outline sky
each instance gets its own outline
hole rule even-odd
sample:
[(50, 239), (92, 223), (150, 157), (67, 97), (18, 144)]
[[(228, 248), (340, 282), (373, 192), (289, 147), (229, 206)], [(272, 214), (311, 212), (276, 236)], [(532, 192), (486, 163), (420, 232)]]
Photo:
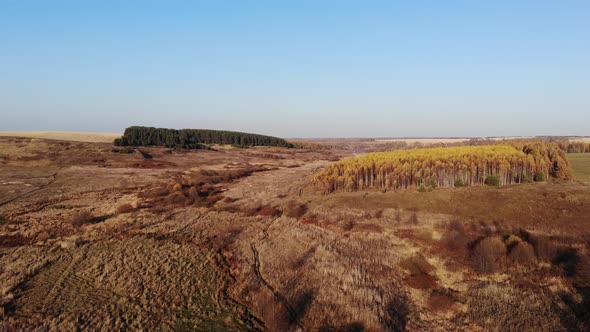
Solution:
[(304, 1), (148, 1), (59, 1), (0, 0), (0, 130), (122, 132), (126, 126), (139, 125), (172, 128), (201, 128), (233, 130), (288, 137), (468, 137), (538, 135), (590, 135), (590, 1), (514, 1)]

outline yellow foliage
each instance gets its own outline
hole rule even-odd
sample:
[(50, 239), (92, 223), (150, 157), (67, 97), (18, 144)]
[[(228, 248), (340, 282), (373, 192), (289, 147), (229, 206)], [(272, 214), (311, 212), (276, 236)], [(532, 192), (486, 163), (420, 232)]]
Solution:
[(550, 175), (565, 178), (569, 177), (569, 166), (562, 151), (558, 146), (540, 142), (528, 143), (516, 143), (512, 146), (504, 145), (467, 146), (405, 150), (371, 153), (361, 156), (344, 159), (327, 167), (316, 177), (316, 181), (328, 192), (339, 190), (353, 191), (369, 188), (389, 188), (394, 189), (424, 186), (441, 187), (454, 187), (457, 180), (463, 185), (473, 185), (484, 184), (487, 178), (491, 176), (498, 177), (500, 185), (530, 181), (536, 173), (541, 172), (546, 176)]

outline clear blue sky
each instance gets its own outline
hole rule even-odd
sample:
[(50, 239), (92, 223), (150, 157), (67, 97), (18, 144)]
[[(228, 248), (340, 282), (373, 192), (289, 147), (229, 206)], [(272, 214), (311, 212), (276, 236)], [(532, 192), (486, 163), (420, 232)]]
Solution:
[(0, 130), (59, 130), (119, 132), (131, 124), (178, 128), (205, 128), (239, 130), (288, 137), (570, 135), (590, 135), (590, 1), (319, 1), (52, 1), (0, 0)]

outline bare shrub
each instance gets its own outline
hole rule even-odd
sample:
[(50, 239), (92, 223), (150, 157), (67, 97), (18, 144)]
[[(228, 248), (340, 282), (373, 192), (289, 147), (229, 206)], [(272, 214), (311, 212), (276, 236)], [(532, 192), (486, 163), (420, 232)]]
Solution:
[(535, 236), (531, 238), (531, 242), (539, 259), (546, 262), (552, 262), (555, 257), (557, 253), (557, 247), (549, 237), (543, 236)]
[(81, 226), (85, 224), (92, 223), (94, 219), (93, 215), (89, 212), (87, 211), (82, 211), (73, 215), (70, 221), (70, 223), (74, 226)]
[(343, 220), (342, 225), (342, 229), (345, 231), (350, 231), (354, 228), (356, 223), (355, 222), (353, 218), (349, 216), (348, 216)]
[(378, 219), (382, 218), (383, 214), (383, 210), (382, 209), (378, 209), (375, 211), (374, 212), (372, 216), (373, 218)]
[(450, 221), (447, 227), (449, 230), (453, 230), (462, 233), (466, 232), (465, 231), (464, 223), (457, 219), (454, 219)]
[(428, 306), (430, 310), (434, 311), (443, 312), (447, 311), (452, 310), (456, 302), (455, 298), (452, 292), (446, 289), (435, 289), (430, 295), (428, 301)]
[(317, 224), (319, 223), (321, 218), (320, 217), (318, 214), (314, 213), (307, 213), (301, 220), (302, 223), (307, 224)]
[(409, 224), (414, 225), (418, 225), (418, 218), (416, 213), (415, 212), (409, 217), (408, 222)]
[(520, 241), (513, 245), (510, 251), (508, 256), (511, 261), (521, 264), (525, 265), (532, 264), (536, 262), (536, 257), (534, 249), (529, 243)]
[(237, 201), (239, 199), (231, 197), (228, 196), (224, 198), (223, 201), (223, 202), (228, 203), (232, 203)]
[[(214, 204), (223, 199), (223, 197), (221, 194), (217, 194), (208, 197), (204, 199), (204, 203), (203, 205), (207, 207), (212, 207)], [(186, 205), (190, 205), (194, 203), (194, 202), (189, 201), (186, 204)]]
[(571, 277), (575, 276), (577, 271), (577, 266), (581, 258), (576, 248), (562, 248), (557, 250), (556, 254), (552, 262), (553, 264), (562, 268), (566, 276)]
[(510, 250), (519, 243), (522, 242), (521, 238), (515, 235), (510, 235), (506, 238), (505, 243), (507, 247), (509, 251)]
[(186, 201), (187, 197), (181, 192), (174, 192), (166, 197), (166, 203), (171, 204), (184, 205), (184, 204)]
[(290, 201), (287, 206), (286, 211), (286, 215), (289, 217), (294, 218), (298, 218), (302, 217), (306, 213), (308, 209), (307, 205), (303, 203), (299, 204), (293, 201)]
[(440, 241), (446, 248), (453, 251), (466, 248), (470, 240), (468, 236), (463, 232), (455, 230), (451, 230), (442, 234)]
[[(198, 172), (187, 174), (181, 174), (172, 176), (169, 182), (156, 188), (141, 192), (139, 196), (145, 200), (140, 206), (148, 206), (153, 210), (163, 211), (174, 207), (194, 205), (200, 207), (211, 207), (224, 198), (221, 194), (224, 190), (223, 184), (231, 182), (239, 178), (251, 175), (254, 172), (268, 170), (268, 168), (248, 166), (247, 168), (239, 170), (216, 171), (210, 170), (202, 170)], [(230, 198), (226, 198), (227, 204), (236, 200)]]
[[(410, 300), (406, 294), (402, 293), (398, 294), (391, 294), (389, 299), (385, 302), (384, 314), (384, 318), (382, 322), (385, 331), (406, 331), (406, 327), (408, 322), (408, 317), (410, 314)], [(364, 331), (364, 327), (361, 325), (359, 325), (360, 331)]]
[(397, 222), (401, 222), (402, 221), (401, 214), (398, 210), (395, 215), (395, 219)]
[(16, 247), (26, 245), (30, 243), (31, 241), (32, 240), (20, 234), (15, 234), (17, 235), (0, 235), (0, 247)]
[(503, 241), (497, 237), (486, 237), (476, 244), (473, 251), (473, 261), (476, 269), (480, 272), (495, 272), (504, 262), (507, 250)]
[(493, 235), (493, 231), (492, 229), (485, 221), (481, 220), (480, 219), (479, 224), (478, 232), (484, 235), (485, 236), (490, 237)]
[(275, 207), (267, 206), (263, 206), (257, 213), (258, 215), (263, 216), (280, 216), (282, 213), (282, 211), (281, 211)]
[(419, 289), (429, 289), (435, 287), (437, 282), (435, 277), (434, 277), (429, 273), (433, 271), (433, 268), (428, 262), (422, 255), (415, 255), (401, 261), (400, 266), (405, 269), (409, 272), (410, 276), (405, 282), (411, 287)]
[(283, 212), (275, 207), (274, 207), (267, 205), (258, 205), (248, 208), (243, 211), (246, 216), (256, 216), (254, 215), (263, 216), (280, 216)]
[(446, 227), (446, 231), (442, 235), (440, 241), (443, 246), (452, 251), (463, 249), (465, 249), (470, 241), (469, 237), (466, 233), (464, 223), (459, 220), (455, 219), (448, 223)]
[(124, 214), (129, 213), (135, 210), (132, 204), (126, 203), (121, 205), (117, 208), (117, 213), (120, 214)]

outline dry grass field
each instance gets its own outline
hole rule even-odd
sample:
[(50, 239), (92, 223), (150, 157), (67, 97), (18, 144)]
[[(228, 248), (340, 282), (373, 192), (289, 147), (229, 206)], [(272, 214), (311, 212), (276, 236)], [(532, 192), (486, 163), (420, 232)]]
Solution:
[(585, 331), (590, 330), (590, 187), (584, 178), (590, 168), (584, 156), (570, 156), (576, 181), (559, 180), (501, 187), (477, 186), (419, 192), (415, 190), (342, 192), (325, 195), (313, 185), (313, 177), (332, 161), (358, 153), (352, 149), (217, 148), (213, 150), (179, 150), (162, 148), (114, 149), (110, 143), (45, 140), (36, 138), (0, 137), (0, 330), (53, 331), (75, 330), (256, 331)]
[(82, 132), (71, 132), (49, 131), (0, 131), (0, 136), (9, 137), (17, 137), (32, 138), (45, 139), (69, 141), (90, 142), (111, 143), (116, 138), (121, 137), (121, 134), (113, 133), (104, 133)]
[(580, 153), (578, 154), (568, 154), (568, 159), (572, 168), (573, 175), (576, 179), (581, 181), (590, 182), (590, 153)]

